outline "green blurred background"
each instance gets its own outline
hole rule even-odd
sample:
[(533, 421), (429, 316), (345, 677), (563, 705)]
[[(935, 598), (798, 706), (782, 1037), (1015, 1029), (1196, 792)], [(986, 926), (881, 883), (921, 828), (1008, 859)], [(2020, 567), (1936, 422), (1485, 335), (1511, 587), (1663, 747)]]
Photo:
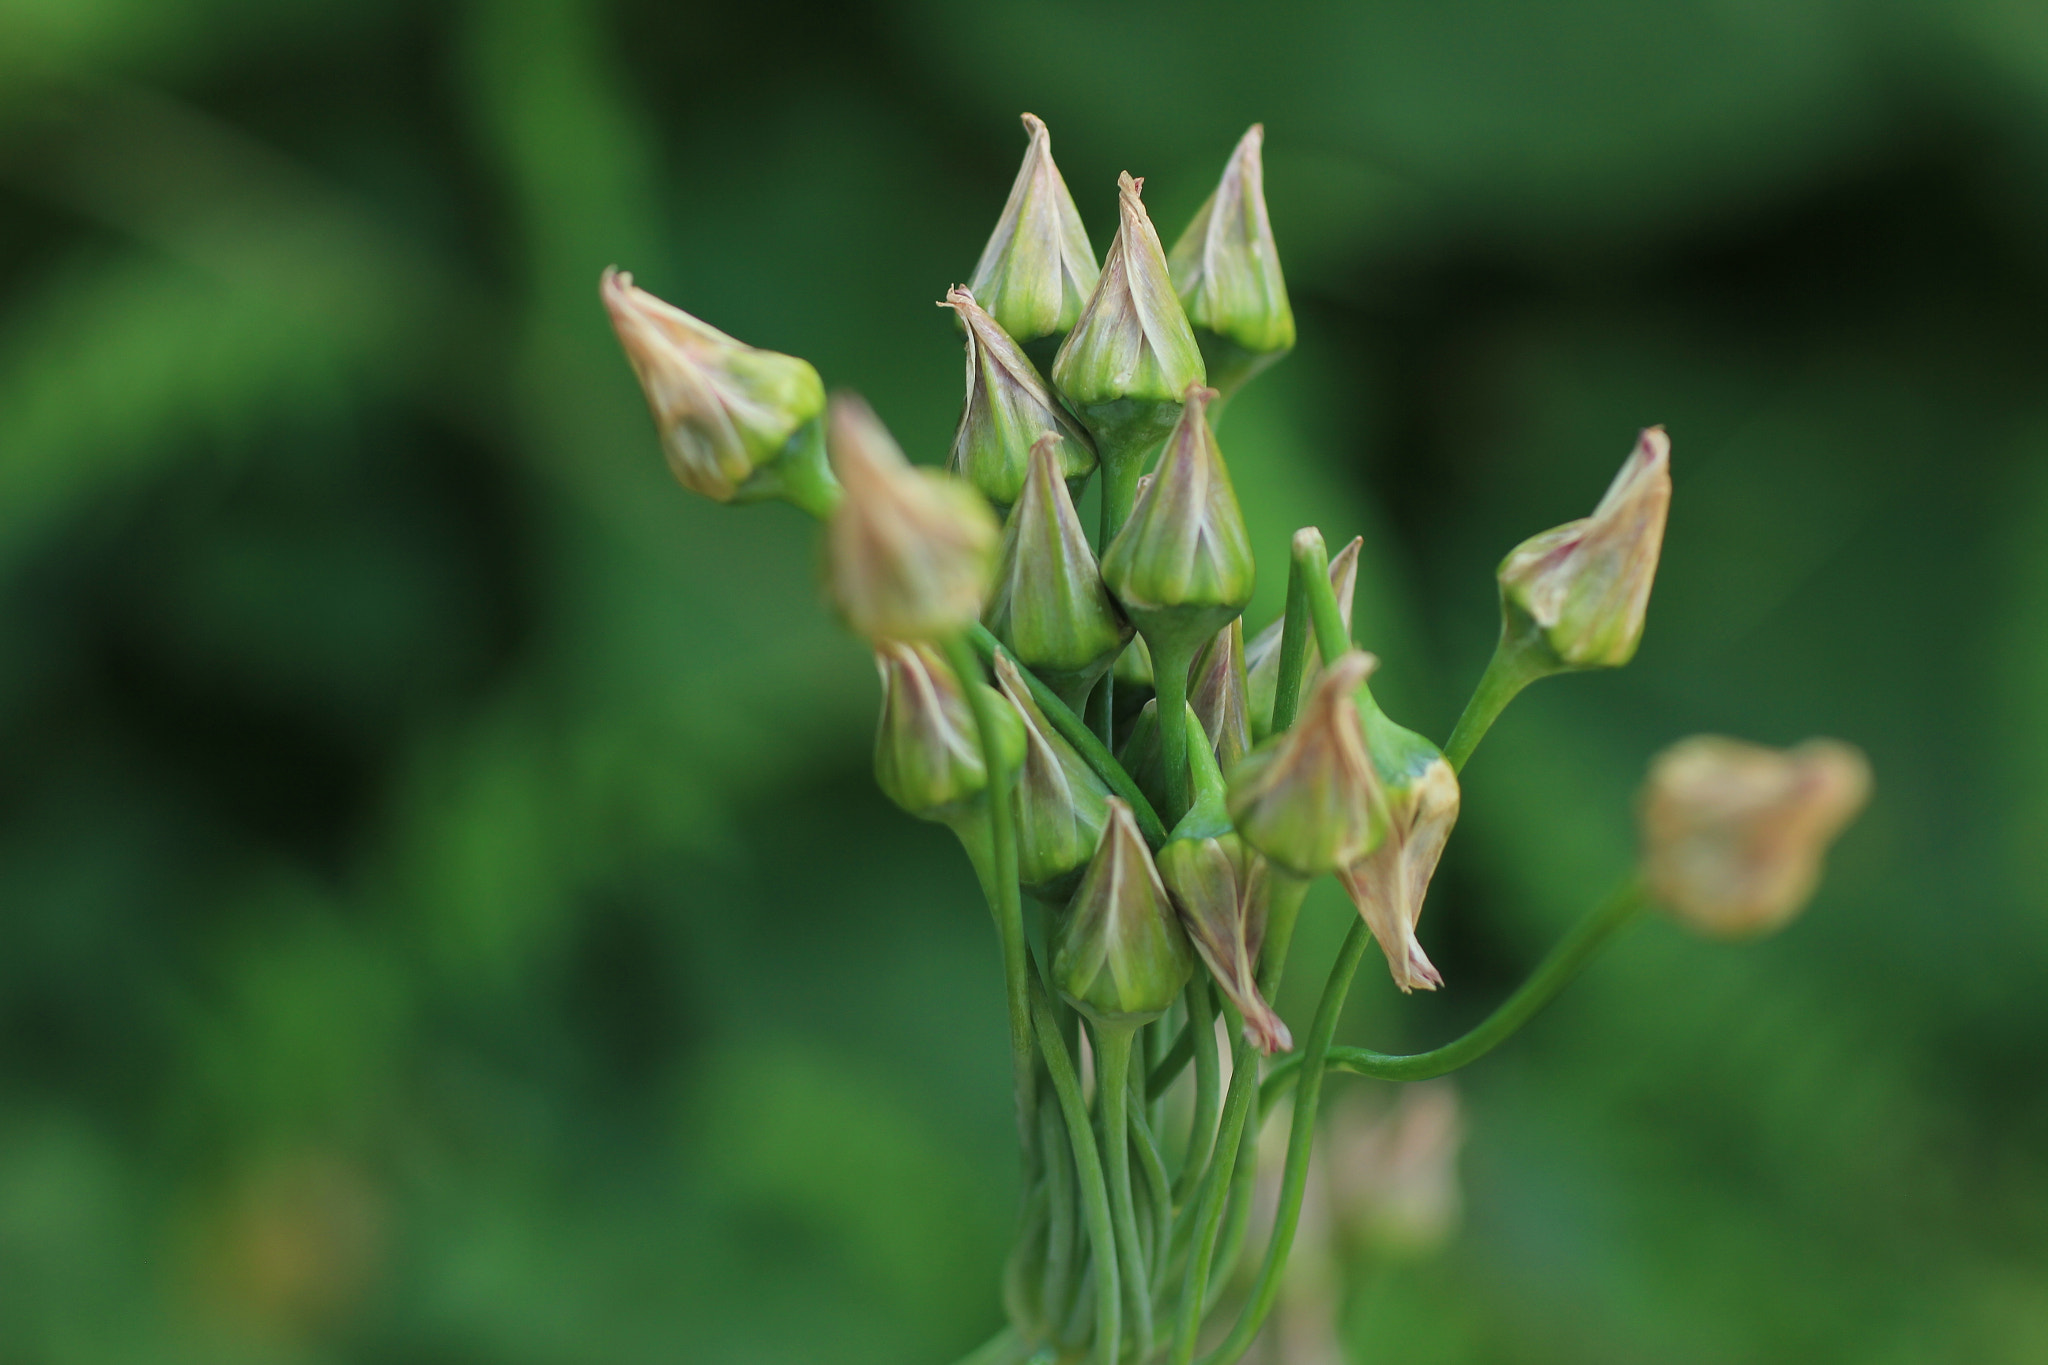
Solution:
[[(971, 270), (1023, 148), (1018, 111), (1040, 113), (1100, 250), (1128, 167), (1171, 240), (1249, 121), (1268, 125), (1268, 191), (1302, 343), (1228, 414), (1222, 437), (1268, 570), (1253, 625), (1272, 614), (1291, 527), (1367, 536), (1358, 620), (1395, 715), (1442, 736), (1492, 643), (1492, 563), (1519, 538), (1590, 509), (1641, 424), (1669, 424), (1678, 486), (1647, 642), (1629, 670), (1540, 684), (1482, 748), (1422, 938), (1451, 988), (1408, 1001), (1368, 968), (1344, 1036), (1390, 1049), (1438, 1042), (1491, 1006), (1630, 857), (1629, 793), (1655, 747), (1697, 729), (1781, 742), (1832, 732), (1869, 749), (1880, 788), (1811, 913), (1778, 940), (1735, 950), (1645, 925), (1519, 1039), (1466, 1076), (1465, 1225), (1442, 1255), (1378, 1272), (1344, 1316), (1351, 1358), (1416, 1362), (2030, 1362), (2048, 1358), (2048, 10), (2022, 0), (963, 5), (924, 0), (702, 7), (634, 0), (5, 0), (0, 3), (0, 1365), (88, 1362), (943, 1362), (988, 1332), (1015, 1193), (996, 950), (949, 837), (887, 808), (866, 774), (873, 670), (820, 604), (811, 529), (789, 508), (718, 509), (675, 488), (595, 295), (607, 263), (720, 326), (865, 392), (918, 458), (939, 458), (958, 410), (959, 342), (933, 301)], [(1293, 984), (1306, 992), (1349, 912), (1325, 894), (1298, 939)]]

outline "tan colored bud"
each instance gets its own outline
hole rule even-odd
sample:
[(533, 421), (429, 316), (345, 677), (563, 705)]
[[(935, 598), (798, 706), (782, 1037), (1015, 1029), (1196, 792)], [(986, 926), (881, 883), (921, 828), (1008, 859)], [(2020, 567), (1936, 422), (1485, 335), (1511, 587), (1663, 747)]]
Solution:
[(1784, 751), (1717, 736), (1695, 736), (1670, 747), (1654, 759), (1639, 804), (1643, 877), (1650, 895), (1691, 928), (1712, 937), (1739, 938), (1766, 934), (1783, 926), (1805, 906), (1817, 886), (1827, 848), (1867, 802), (1871, 782), (1869, 764), (1860, 751), (1842, 742), (1816, 738)]
[(1532, 647), (1545, 651), (1551, 668), (1582, 669), (1622, 666), (1634, 656), (1642, 634), (1647, 603), (1658, 563), (1671, 494), (1669, 439), (1661, 427), (1647, 428), (1592, 515), (1537, 535), (1509, 552), (1498, 571), (1508, 639), (1528, 638)]
[(672, 473), (689, 490), (723, 503), (743, 494), (756, 471), (775, 462), (800, 429), (817, 417), (826, 402), (817, 371), (805, 360), (747, 346), (634, 285), (630, 274), (611, 268), (601, 278), (601, 297), (652, 411)]
[(1435, 989), (1443, 983), (1415, 935), (1427, 891), (1460, 808), (1460, 787), (1449, 763), (1439, 755), (1414, 772), (1387, 783), (1390, 822), (1387, 837), (1369, 857), (1340, 871), (1340, 879), (1382, 950), (1395, 984), (1404, 992)]
[(1228, 805), (1231, 819), (1246, 841), (1281, 867), (1303, 877), (1335, 872), (1360, 862), (1378, 848), (1386, 836), (1389, 822), (1386, 794), (1365, 743), (1356, 693), (1378, 662), (1367, 652), (1352, 650), (1325, 671), (1293, 727), (1250, 752), (1230, 777)]
[(854, 629), (870, 640), (936, 640), (968, 628), (977, 621), (992, 573), (1000, 533), (986, 501), (956, 477), (911, 466), (865, 401), (843, 392), (833, 397), (828, 418), (830, 455), (845, 494), (826, 526), (831, 594)]
[(1030, 140), (1027, 151), (997, 225), (973, 273), (970, 288), (1010, 337), (1021, 343), (1071, 330), (1100, 278), (1096, 260), (1073, 199), (1051, 156), (1049, 133), (1044, 122), (1028, 112), (1021, 117)]
[[(1283, 617), (1262, 630), (1245, 650), (1248, 708), (1255, 738), (1263, 739), (1270, 730), (1276, 695), (1285, 621)], [(1329, 579), (1335, 592), (1341, 618), (1348, 634), (1353, 620), (1353, 603), (1362, 537), (1354, 537), (1329, 564)], [(1313, 632), (1309, 630), (1302, 686), (1303, 692), (1313, 687), (1320, 670), (1320, 650)]]
[(1195, 948), (1243, 1020), (1245, 1035), (1263, 1054), (1291, 1050), (1292, 1040), (1286, 1025), (1265, 1000), (1256, 983), (1256, 966), (1266, 930), (1269, 882), (1265, 860), (1233, 833), (1212, 838), (1174, 838), (1158, 852), (1158, 870)]
[(1023, 721), (1025, 746), (1014, 797), (1019, 883), (1044, 900), (1064, 899), (1097, 848), (1108, 817), (1109, 789), (1066, 740), (1055, 731), (1032, 698), (1025, 677), (1007, 655), (996, 654), (995, 671), (999, 687)]
[(1391, 1111), (1380, 1110), (1363, 1090), (1349, 1090), (1329, 1108), (1327, 1149), (1334, 1207), (1348, 1235), (1380, 1255), (1421, 1256), (1438, 1251), (1455, 1231), (1463, 1210), (1456, 1165), (1465, 1132), (1455, 1083), (1445, 1079), (1401, 1086)]
[(1195, 658), (1191, 669), (1188, 702), (1200, 721), (1222, 773), (1230, 773), (1251, 747), (1250, 715), (1241, 617), (1214, 635)]
[(971, 292), (955, 286), (940, 306), (952, 308), (966, 326), (966, 396), (948, 467), (974, 485), (993, 502), (1005, 508), (1017, 502), (1025, 483), (1032, 446), (1045, 434), (1056, 437), (1053, 449), (1062, 479), (1083, 480), (1097, 465), (1091, 438), (1064, 410), (1023, 352), (988, 313), (977, 305)]
[[(875, 657), (882, 684), (882, 704), (875, 742), (874, 767), (878, 785), (895, 804), (919, 818), (945, 821), (963, 812), (987, 786), (987, 770), (974, 716), (960, 679), (937, 650), (928, 645), (885, 641), (876, 646)], [(1014, 768), (1026, 750), (1023, 726), (1008, 706), (997, 706), (991, 712), (1009, 718), (1000, 739), (1007, 765)], [(969, 685), (985, 687), (978, 678)]]
[(1192, 974), (1193, 953), (1128, 805), (1112, 796), (1107, 803), (1111, 818), (1070, 905), (1054, 928), (1051, 978), (1063, 997), (1095, 1023), (1112, 1026), (1140, 1024), (1155, 1019), (1171, 1005)]
[(1263, 192), (1263, 125), (1252, 125), (1235, 148), (1217, 187), (1199, 210), (1169, 255), (1169, 268), (1190, 322), (1259, 355), (1288, 351), (1295, 343), (1295, 329)]

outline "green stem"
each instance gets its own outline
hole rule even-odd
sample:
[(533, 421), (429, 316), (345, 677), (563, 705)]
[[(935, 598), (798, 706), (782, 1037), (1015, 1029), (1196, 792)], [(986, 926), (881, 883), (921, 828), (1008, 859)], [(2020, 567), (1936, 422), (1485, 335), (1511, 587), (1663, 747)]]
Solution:
[(1327, 555), (1318, 534), (1312, 544), (1304, 544), (1305, 537), (1297, 536), (1296, 562), (1302, 569), (1304, 589), (1319, 650), (1326, 666), (1353, 647), (1349, 628), (1345, 625), (1334, 587), (1329, 583)]
[[(1588, 912), (1548, 953), (1521, 986), (1480, 1024), (1450, 1043), (1420, 1054), (1384, 1054), (1364, 1048), (1334, 1047), (1328, 1052), (1328, 1066), (1388, 1081), (1420, 1081), (1447, 1074), (1478, 1060), (1515, 1033), (1558, 994), (1617, 932), (1629, 925), (1648, 903), (1641, 886), (1631, 880)], [(1290, 1057), (1270, 1069), (1261, 1092), (1262, 1109), (1273, 1102), (1292, 1082), (1301, 1063)]]
[[(1155, 849), (1165, 842), (1166, 830), (1153, 806), (1095, 733), (1053, 691), (1021, 663), (1017, 665), (1035, 702), (1059, 734), (1068, 741), (1093, 771), (1102, 778), (1117, 796), (1131, 806), (1143, 837)], [(977, 624), (967, 632), (974, 649), (983, 659), (992, 661), (997, 653), (1009, 653), (984, 626)]]
[(1172, 1365), (1189, 1365), (1196, 1347), (1200, 1324), (1207, 1305), (1209, 1277), (1247, 1119), (1259, 1089), (1256, 1053), (1243, 1035), (1242, 1021), (1226, 1000), (1221, 1007), (1232, 1037), (1233, 1072), (1224, 1103), (1218, 1143), (1203, 1179), (1169, 1359)]
[[(1301, 552), (1298, 548), (1292, 557), (1273, 710), (1267, 733), (1281, 733), (1292, 726), (1296, 714), (1306, 667), (1310, 629), (1307, 583), (1311, 570), (1304, 565)], [(1319, 533), (1315, 539), (1315, 550), (1323, 562), (1320, 572), (1327, 579), (1327, 557)]]
[(959, 1360), (956, 1365), (1025, 1365), (1035, 1353), (1035, 1348), (1022, 1342), (1011, 1328), (1005, 1327), (988, 1341)]
[(1457, 722), (1443, 750), (1454, 771), (1461, 771), (1484, 735), (1513, 698), (1530, 683), (1545, 675), (1547, 671), (1533, 662), (1531, 651), (1515, 648), (1505, 631), (1483, 674)]
[(1214, 1144), (1222, 1089), (1219, 1060), (1215, 1039), (1215, 1005), (1206, 974), (1198, 972), (1187, 988), (1190, 1037), (1193, 1045), (1196, 1076), (1196, 1097), (1189, 1138), (1179, 1180), (1174, 1187), (1175, 1198), (1184, 1202), (1195, 1188), (1207, 1166)]
[(1142, 1360), (1151, 1354), (1152, 1331), (1148, 1277), (1139, 1238), (1131, 1183), (1129, 1126), (1130, 1064), (1135, 1030), (1128, 1026), (1098, 1026), (1093, 1029), (1101, 1123), (1101, 1146), (1107, 1165), (1115, 1233), (1119, 1254), (1118, 1269), (1130, 1307), (1137, 1359)]
[(1153, 1217), (1149, 1230), (1154, 1248), (1149, 1264), (1148, 1299), (1160, 1286), (1169, 1250), (1172, 1219), (1173, 1195), (1162, 1155), (1152, 1128), (1144, 1116), (1142, 1108), (1134, 1107), (1131, 1112), (1130, 1125), (1151, 1205)]
[(1186, 716), (1187, 676), (1194, 652), (1177, 639), (1148, 640), (1154, 667), (1154, 681), (1166, 808), (1161, 814), (1169, 829), (1185, 815), (1190, 803), (1188, 727), (1181, 719)]
[(1083, 1210), (1094, 1254), (1094, 1270), (1097, 1292), (1096, 1353), (1098, 1365), (1118, 1365), (1121, 1345), (1121, 1297), (1113, 1219), (1101, 1160), (1072, 1061), (1042, 992), (1034, 989), (1031, 1003), (1032, 1017), (1039, 1046), (1067, 1125), (1068, 1137), (1080, 1182)]
[(1295, 876), (1269, 863), (1267, 922), (1261, 952), (1258, 980), (1260, 992), (1269, 1004), (1273, 1003), (1285, 966), (1299, 912), (1312, 883), (1310, 879)]
[(1078, 1238), (1074, 1217), (1076, 1201), (1074, 1158), (1066, 1143), (1060, 1141), (1053, 1106), (1045, 1106), (1040, 1111), (1041, 1142), (1047, 1174), (1048, 1220), (1047, 1251), (1040, 1296), (1043, 1314), (1050, 1330), (1062, 1322), (1069, 1313), (1077, 1286)]
[(949, 662), (960, 678), (977, 725), (988, 780), (985, 790), (992, 855), (991, 877), (996, 882), (991, 908), (996, 920), (1003, 961), (1020, 1144), (1028, 1165), (1035, 1151), (1036, 1070), (1028, 989), (1031, 970), (1017, 874), (1016, 829), (1011, 806), (1013, 776), (1003, 758), (995, 707), (1008, 704), (987, 688), (974, 685), (982, 680), (981, 666), (964, 638), (955, 635), (945, 645)]
[[(1229, 1336), (1203, 1360), (1203, 1365), (1229, 1365), (1246, 1351), (1272, 1308), (1299, 1221), (1326, 1058), (1352, 978), (1373, 937), (1363, 920), (1354, 921), (1331, 971), (1303, 1053), (1275, 1223), (1254, 1288)], [(1326, 657), (1334, 658), (1337, 652), (1326, 650)]]
[(1193, 1058), (1194, 1038), (1192, 1023), (1182, 1026), (1171, 1046), (1150, 1073), (1147, 1080), (1147, 1099), (1157, 1099), (1169, 1088)]

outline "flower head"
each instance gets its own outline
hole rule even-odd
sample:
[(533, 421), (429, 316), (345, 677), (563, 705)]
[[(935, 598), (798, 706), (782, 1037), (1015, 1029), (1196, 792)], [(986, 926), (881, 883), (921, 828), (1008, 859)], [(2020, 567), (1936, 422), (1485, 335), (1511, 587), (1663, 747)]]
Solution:
[(1284, 352), (1295, 344), (1295, 328), (1264, 197), (1262, 160), (1263, 126), (1254, 124), (1238, 143), (1215, 189), (1199, 210), (1168, 256), (1171, 275), (1190, 322), (1256, 355)]
[(1052, 946), (1052, 980), (1063, 997), (1094, 1022), (1111, 1026), (1140, 1024), (1156, 1018), (1170, 1006), (1193, 972), (1193, 954), (1128, 805), (1113, 797), (1107, 801), (1110, 819), (1071, 903), (1055, 928)]
[(1096, 455), (1088, 434), (1066, 413), (1024, 353), (992, 317), (977, 305), (972, 292), (955, 286), (941, 306), (952, 308), (964, 323), (966, 338), (966, 396), (948, 467), (975, 485), (993, 502), (1005, 508), (1017, 501), (1025, 482), (1032, 445), (1044, 435), (1054, 436), (1054, 455), (1062, 479), (1083, 480), (1096, 466)]
[(1231, 818), (1245, 841), (1283, 868), (1303, 877), (1349, 869), (1376, 850), (1388, 834), (1388, 799), (1366, 745), (1356, 693), (1377, 662), (1372, 655), (1352, 649), (1324, 671), (1293, 727), (1250, 752), (1230, 777), (1228, 805)]
[(1015, 793), (1018, 875), (1023, 887), (1044, 899), (1063, 899), (1098, 846), (1108, 818), (1109, 789), (1065, 739), (1055, 731), (1033, 699), (1020, 669), (1005, 655), (998, 653), (994, 664), (998, 685), (1022, 720), (1025, 745)]
[(1009, 336), (1022, 343), (1071, 330), (1097, 286), (1099, 275), (1095, 257), (1071, 195), (1053, 160), (1048, 130), (1042, 120), (1027, 112), (1021, 117), (1029, 138), (1027, 151), (997, 225), (971, 277), (970, 288)]
[(1387, 837), (1370, 856), (1339, 871), (1340, 879), (1381, 948), (1395, 984), (1406, 994), (1418, 988), (1432, 991), (1443, 982), (1420, 945), (1415, 932), (1427, 890), (1459, 811), (1461, 790), (1449, 763), (1439, 755), (1419, 770), (1387, 784), (1390, 822)]
[[(875, 657), (882, 684), (882, 705), (873, 754), (877, 784), (894, 803), (918, 818), (946, 821), (965, 811), (987, 786), (987, 771), (974, 717), (961, 681), (937, 650), (928, 645), (889, 641), (876, 645)], [(1010, 716), (1014, 731), (1007, 726), (1001, 740), (1008, 765), (1014, 767), (1025, 752), (1025, 732), (1006, 705), (991, 710)], [(969, 685), (986, 686), (976, 679)]]

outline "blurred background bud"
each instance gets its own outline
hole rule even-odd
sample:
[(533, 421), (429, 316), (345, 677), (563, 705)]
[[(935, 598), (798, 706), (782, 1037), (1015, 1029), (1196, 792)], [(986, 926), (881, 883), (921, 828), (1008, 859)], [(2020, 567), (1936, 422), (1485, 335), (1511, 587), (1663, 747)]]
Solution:
[(1465, 1131), (1457, 1084), (1442, 1079), (1398, 1086), (1390, 1107), (1371, 1091), (1354, 1086), (1338, 1093), (1326, 1107), (1323, 1123), (1333, 1212), (1340, 1236), (1357, 1251), (1406, 1259), (1431, 1255), (1447, 1244), (1459, 1225), (1463, 1204), (1457, 1165)]
[[(1269, 624), (1245, 649), (1248, 708), (1254, 739), (1263, 739), (1270, 733), (1285, 622), (1284, 617)], [(1348, 633), (1351, 626), (1358, 560), (1364, 538), (1356, 536), (1329, 562), (1329, 579), (1335, 591), (1341, 617)], [(1304, 692), (1313, 687), (1320, 668), (1320, 649), (1312, 629), (1308, 631), (1306, 660), (1302, 686)]]
[(648, 400), (673, 474), (686, 488), (722, 503), (746, 496), (756, 471), (777, 461), (799, 431), (819, 415), (826, 402), (818, 372), (805, 360), (747, 346), (634, 285), (630, 274), (612, 268), (603, 273), (600, 292), (620, 342)]
[(1263, 126), (1255, 124), (1244, 134), (1227, 163), (1218, 186), (1200, 208), (1168, 256), (1171, 276), (1206, 359), (1207, 381), (1227, 399), (1243, 383), (1295, 345), (1295, 328), (1265, 199), (1262, 162)]
[(981, 619), (996, 637), (1076, 710), (1134, 632), (1104, 585), (1094, 555), (1057, 464), (1058, 437), (1048, 431), (1031, 448), (1029, 474), (1003, 528), (994, 583)]
[(1780, 929), (1805, 906), (1818, 884), (1827, 848), (1867, 803), (1871, 784), (1870, 765), (1858, 749), (1838, 741), (1816, 738), (1784, 751), (1719, 736), (1695, 736), (1671, 746), (1654, 759), (1639, 802), (1643, 876), (1650, 895), (1691, 929), (1715, 938), (1744, 938)]
[(1092, 1021), (1111, 1027), (1141, 1024), (1158, 1017), (1172, 1004), (1192, 974), (1194, 955), (1128, 805), (1112, 796), (1108, 825), (1069, 906), (1056, 924), (1052, 944), (1052, 980), (1062, 996)]
[(1030, 143), (998, 222), (973, 273), (969, 288), (1009, 336), (1019, 344), (1071, 331), (1097, 286), (1099, 273), (1094, 253), (1069, 191), (1052, 158), (1049, 133), (1043, 121), (1028, 112), (1021, 117)]
[(1671, 494), (1668, 438), (1661, 427), (1647, 428), (1591, 516), (1565, 524), (1526, 540), (1507, 555), (1498, 571), (1505, 622), (1503, 638), (1522, 641), (1551, 669), (1618, 667), (1633, 658), (1642, 634), (1647, 603), (1658, 565)]
[(846, 493), (828, 522), (829, 583), (833, 597), (851, 626), (870, 641), (939, 639), (973, 625), (980, 614), (994, 565), (1000, 530), (985, 501), (967, 485), (950, 476), (911, 466), (872, 410), (859, 396), (835, 394), (829, 414), (829, 453)]
[(974, 485), (992, 502), (1005, 509), (1018, 500), (1027, 475), (1031, 448), (1045, 433), (1054, 435), (1053, 453), (1060, 476), (1076, 488), (1097, 465), (1091, 439), (1059, 403), (1022, 350), (976, 302), (970, 290), (951, 288), (942, 306), (952, 308), (965, 324), (966, 388), (963, 408), (948, 467)]
[(1019, 878), (1026, 891), (1044, 900), (1064, 903), (1099, 844), (1107, 819), (1108, 787), (1052, 727), (1034, 701), (1022, 673), (1008, 657), (999, 653), (994, 664), (998, 685), (1022, 719), (1025, 744), (1014, 797), (1018, 837), (1017, 857)]
[(1142, 179), (1119, 175), (1119, 229), (1106, 256), (1096, 288), (1053, 362), (1053, 384), (1096, 437), (1106, 460), (1126, 451), (1141, 454), (1166, 435), (1176, 421), (1186, 388), (1206, 377), (1201, 353), (1175, 291), (1158, 237), (1141, 200)]
[[(948, 820), (986, 789), (987, 772), (978, 729), (961, 681), (937, 649), (925, 643), (883, 642), (874, 651), (882, 686), (881, 710), (874, 745), (874, 773), (879, 788), (899, 807), (921, 819)], [(1010, 720), (1000, 741), (1012, 766), (1022, 761), (1026, 751), (1024, 726), (1007, 704), (993, 709)], [(971, 685), (986, 686), (977, 679)]]
[(1353, 649), (1328, 668), (1306, 700), (1294, 726), (1255, 749), (1239, 765), (1229, 782), (1229, 810), (1234, 823), (1247, 842), (1281, 867), (1303, 877), (1333, 873), (1359, 862), (1380, 846), (1388, 830), (1387, 798), (1365, 743), (1356, 693), (1378, 662), (1371, 654)]

